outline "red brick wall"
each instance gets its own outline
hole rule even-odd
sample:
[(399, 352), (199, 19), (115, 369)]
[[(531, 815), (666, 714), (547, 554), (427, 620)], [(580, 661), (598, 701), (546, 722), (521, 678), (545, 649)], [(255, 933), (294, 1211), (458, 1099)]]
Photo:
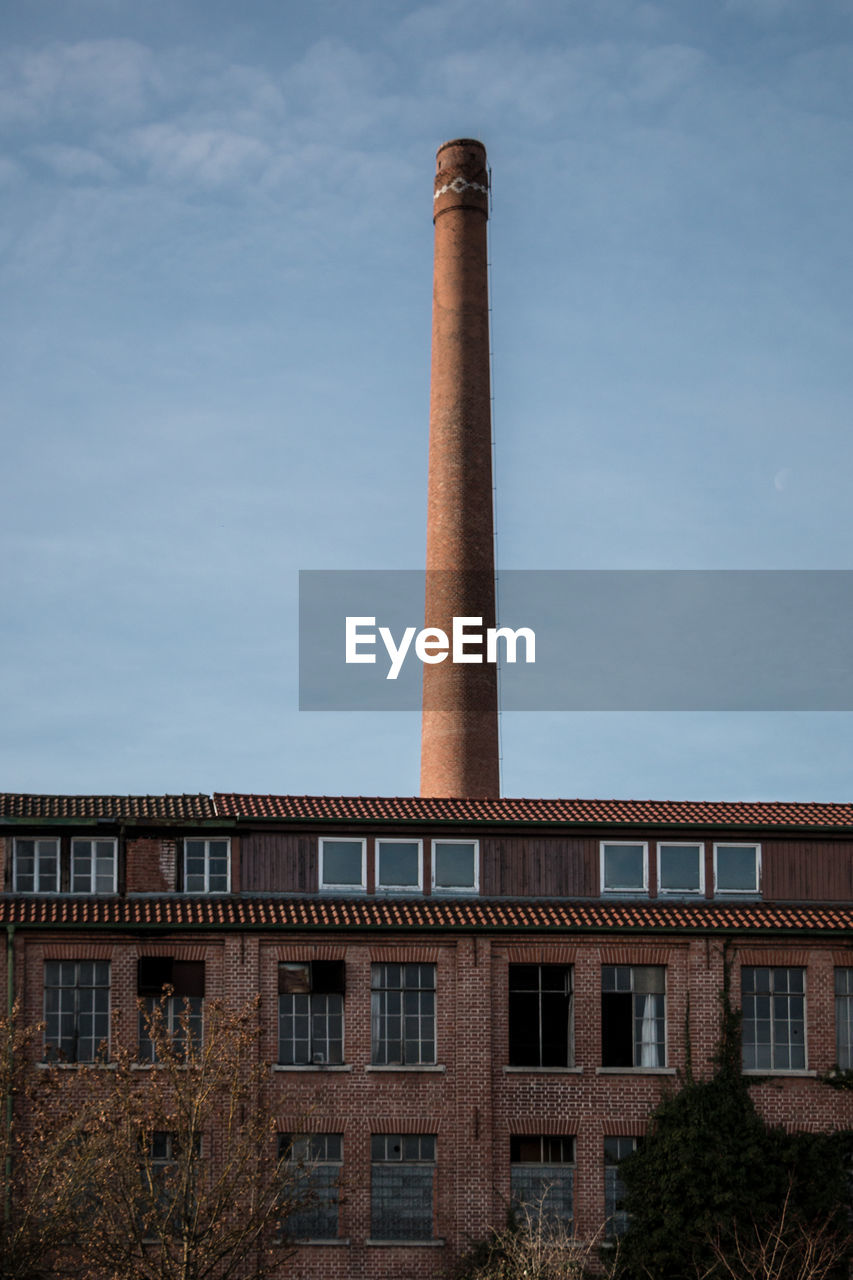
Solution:
[[(346, 959), (345, 1070), (271, 1070), (270, 1105), (281, 1131), (317, 1130), (343, 1133), (345, 1189), (340, 1227), (350, 1246), (301, 1246), (292, 1273), (304, 1280), (341, 1280), (363, 1276), (378, 1280), (419, 1280), (438, 1275), (457, 1247), (484, 1234), (490, 1222), (503, 1223), (510, 1182), (509, 1140), (513, 1133), (572, 1134), (576, 1140), (575, 1209), (578, 1232), (589, 1236), (600, 1227), (603, 1215), (603, 1136), (642, 1134), (648, 1116), (666, 1089), (677, 1087), (677, 1076), (640, 1071), (600, 1072), (601, 963), (667, 965), (667, 1065), (684, 1071), (689, 1027), (695, 1073), (707, 1076), (717, 1039), (724, 954), (719, 939), (448, 935), (436, 938), (333, 933), (317, 936), (238, 933), (128, 939), (120, 934), (16, 936), (16, 978), (29, 1022), (42, 1019), (42, 966), (46, 958), (110, 958), (112, 967), (112, 997), (121, 1034), (132, 1040), (136, 1033), (136, 962), (142, 952), (206, 959), (207, 993), (238, 1003), (260, 991), (265, 1057), (274, 1062), (277, 1055), (277, 967), (280, 960)], [(437, 1134), (436, 1234), (448, 1241), (445, 1247), (372, 1246), (365, 1243), (370, 1234), (370, 1136), (378, 1132), (428, 1132)], [(437, 965), (437, 1058), (444, 1071), (370, 1071), (370, 966), (374, 960), (428, 961)], [(575, 1071), (508, 1071), (508, 967), (510, 963), (572, 963), (575, 978)], [(853, 951), (813, 941), (799, 945), (747, 942), (732, 948), (732, 987), (739, 992), (739, 964), (804, 964), (807, 968), (808, 1069), (824, 1073), (835, 1060), (833, 971), (836, 964), (853, 963)], [(754, 1087), (753, 1096), (769, 1121), (798, 1129), (831, 1129), (853, 1126), (853, 1099), (808, 1076), (776, 1076)]]

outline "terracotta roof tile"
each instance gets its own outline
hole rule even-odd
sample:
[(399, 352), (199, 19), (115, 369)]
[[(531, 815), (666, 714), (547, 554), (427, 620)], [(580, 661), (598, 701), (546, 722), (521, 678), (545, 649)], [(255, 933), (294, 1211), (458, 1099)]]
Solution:
[(322, 898), (300, 897), (216, 897), (100, 898), (3, 895), (0, 899), (0, 923), (46, 927), (72, 925), (89, 927), (142, 926), (225, 928), (248, 926), (282, 928), (426, 929), (465, 928), (541, 930), (668, 932), (752, 932), (757, 934), (779, 931), (849, 933), (853, 928), (853, 905), (801, 905), (766, 903), (705, 903), (466, 899)]
[(853, 828), (853, 804), (658, 801), (648, 800), (530, 799), (518, 798), (482, 799), (454, 799), (411, 797), (348, 797), (263, 795), (216, 793), (214, 799), (218, 815), (237, 818), (332, 821), (476, 821), (603, 825), (732, 826), (758, 827), (773, 826)]
[(0, 818), (43, 819), (79, 819), (94, 818), (172, 820), (178, 821), (212, 819), (217, 817), (213, 802), (206, 794), (145, 796), (0, 794)]

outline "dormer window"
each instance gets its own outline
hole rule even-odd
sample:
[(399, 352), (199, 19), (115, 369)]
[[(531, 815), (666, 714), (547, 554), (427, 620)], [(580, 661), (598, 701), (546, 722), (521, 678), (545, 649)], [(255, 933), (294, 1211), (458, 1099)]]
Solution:
[(410, 892), (422, 889), (423, 875), (422, 842), (418, 840), (386, 839), (376, 839), (376, 887), (378, 891), (391, 892)]
[(760, 890), (760, 861), (761, 846), (757, 844), (721, 844), (714, 845), (715, 892), (722, 895), (734, 895), (757, 894)]
[(432, 854), (433, 864), (432, 885), (434, 893), (473, 894), (479, 892), (479, 841), (461, 841), (435, 840), (432, 844)]
[(343, 839), (319, 838), (319, 885), (321, 890), (335, 890), (343, 893), (352, 892), (362, 892), (366, 890), (366, 840), (357, 838)]
[(644, 843), (622, 842), (601, 843), (601, 893), (632, 894), (642, 894), (648, 891), (648, 845)]
[(658, 846), (658, 870), (659, 892), (663, 895), (701, 895), (704, 891), (704, 846), (700, 843), (685, 843), (661, 842)]
[(15, 839), (14, 846), (13, 890), (18, 893), (58, 893), (60, 889), (60, 845), (58, 839)]
[(113, 838), (79, 837), (29, 838), (15, 840), (13, 852), (13, 891), (19, 893), (32, 893), (115, 894), (118, 889), (118, 840)]
[(184, 847), (184, 892), (189, 893), (228, 893), (230, 888), (230, 840), (226, 838), (217, 839), (186, 839)]
[(73, 838), (71, 845), (71, 893), (111, 894), (117, 891), (117, 840), (87, 839)]

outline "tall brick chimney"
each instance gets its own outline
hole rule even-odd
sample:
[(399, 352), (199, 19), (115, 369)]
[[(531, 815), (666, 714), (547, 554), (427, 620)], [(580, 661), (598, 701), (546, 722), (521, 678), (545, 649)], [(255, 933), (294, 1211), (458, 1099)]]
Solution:
[[(487, 255), (488, 175), (485, 148), (478, 140), (460, 139), (445, 143), (437, 152), (434, 206), (435, 241), (427, 537), (426, 625), (451, 632), (453, 617), (480, 617), (484, 628), (495, 624), (494, 540), (490, 393)], [(500, 795), (497, 680), (494, 664), (451, 664), (449, 657), (444, 662), (424, 666), (421, 772), (421, 796), (496, 797)]]

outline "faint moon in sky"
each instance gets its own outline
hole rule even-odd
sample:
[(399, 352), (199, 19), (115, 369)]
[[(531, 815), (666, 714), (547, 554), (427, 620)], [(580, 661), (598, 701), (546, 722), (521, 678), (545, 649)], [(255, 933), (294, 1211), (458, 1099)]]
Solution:
[(776, 490), (780, 492), (784, 490), (788, 485), (791, 473), (790, 468), (782, 468), (775, 474), (773, 482)]

